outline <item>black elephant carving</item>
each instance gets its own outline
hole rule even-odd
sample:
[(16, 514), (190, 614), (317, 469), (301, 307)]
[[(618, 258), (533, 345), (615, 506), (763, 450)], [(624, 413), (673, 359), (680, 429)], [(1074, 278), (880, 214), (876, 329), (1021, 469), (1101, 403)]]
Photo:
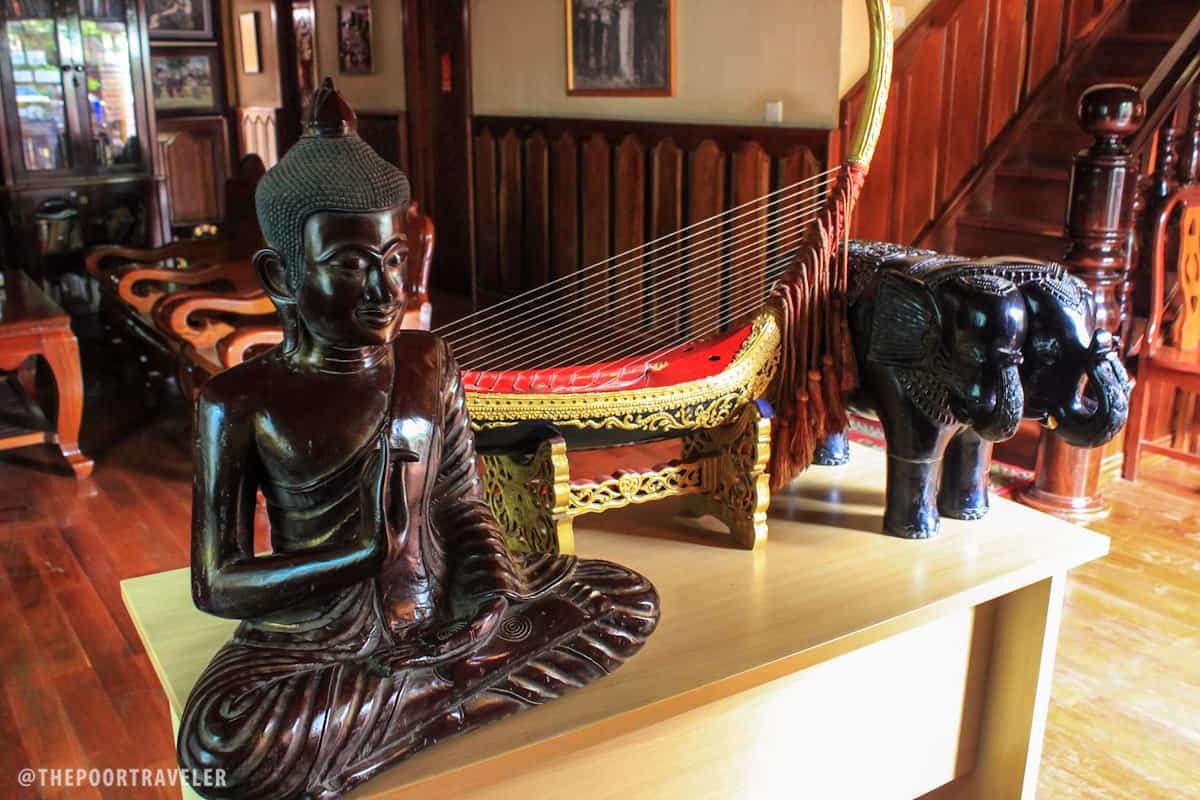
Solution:
[[(890, 244), (851, 242), (851, 332), (863, 386), (854, 405), (875, 408), (883, 425), (888, 446), (887, 533), (920, 539), (937, 533), (939, 513), (958, 519), (977, 519), (988, 513), (988, 469), (994, 443), (1014, 434), (1020, 417), (1036, 419), (1074, 446), (1097, 447), (1112, 439), (1126, 423), (1130, 385), (1111, 333), (1096, 326), (1094, 305), (1089, 289), (1061, 265), (1011, 257), (973, 260)], [(959, 304), (952, 309), (937, 304), (940, 329), (912, 305), (918, 284), (944, 304), (947, 298)], [(838, 463), (846, 457), (845, 435), (829, 439), (817, 454), (819, 463)], [(929, 338), (920, 353), (907, 353), (904, 344), (924, 324)], [(969, 306), (961, 305), (966, 286), (982, 292)], [(1014, 310), (1014, 299), (1019, 297), (1020, 313)]]

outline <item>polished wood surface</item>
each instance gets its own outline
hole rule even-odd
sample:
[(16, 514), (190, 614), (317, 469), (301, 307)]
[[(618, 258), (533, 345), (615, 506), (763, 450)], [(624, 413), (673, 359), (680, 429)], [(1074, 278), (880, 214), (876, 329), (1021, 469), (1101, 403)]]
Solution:
[[(1070, 270), (1086, 284), (1095, 302), (1097, 325), (1119, 336), (1127, 328), (1123, 288), (1131, 268), (1129, 243), (1134, 230), (1134, 199), (1138, 186), (1138, 162), (1129, 144), (1144, 122), (1147, 108), (1136, 86), (1113, 84), (1089, 88), (1080, 98), (1078, 110), (1079, 125), (1095, 139), (1091, 147), (1074, 156), (1066, 218), (1069, 244), (1064, 258)], [(1035, 484), (1021, 495), (1022, 501), (1048, 512), (1073, 517), (1102, 513), (1105, 508), (1098, 489), (1102, 451), (1072, 447), (1049, 431), (1043, 431), (1039, 441)]]
[[(1131, 481), (1137, 481), (1143, 450), (1182, 459), (1195, 465), (1200, 463), (1200, 457), (1185, 450), (1159, 445), (1153, 442), (1149, 426), (1153, 405), (1152, 393), (1156, 387), (1173, 393), (1177, 389), (1194, 396), (1200, 392), (1200, 344), (1197, 340), (1196, 319), (1200, 298), (1197, 285), (1200, 254), (1200, 183), (1177, 188), (1157, 210), (1148, 247), (1151, 267), (1150, 311), (1138, 360), (1138, 385), (1131, 405), (1130, 422), (1126, 437), (1123, 477)], [(1174, 270), (1178, 276), (1179, 312), (1172, 322), (1164, 323), (1168, 263), (1166, 253), (1168, 237), (1173, 240), (1177, 254)]]
[[(23, 766), (170, 768), (174, 764), (168, 708), (120, 596), (120, 579), (187, 566), (191, 482), (186, 408), (146, 420), (139, 386), (123, 379), (106, 352), (83, 347), (89, 391), (83, 446), (101, 462), (93, 479), (81, 484), (61, 475), (56, 454), (37, 448), (0, 453), (0, 603), (9, 621), (0, 663), (5, 679), (0, 699), (0, 725), (8, 742), (0, 751), (0, 793), (18, 800), (58, 797), (122, 800), (178, 797), (166, 789), (42, 790), (18, 788), (10, 779)], [(1200, 736), (1200, 668), (1195, 647), (1200, 628), (1196, 615), (1195, 575), (1200, 566), (1200, 510), (1195, 473), (1148, 458), (1136, 486), (1114, 478), (1103, 485), (1113, 509), (1108, 519), (1091, 524), (1113, 538), (1111, 555), (1070, 572), (1039, 784), (1040, 798), (1178, 800), (1193, 783)], [(265, 522), (260, 522), (258, 548), (265, 548)], [(853, 517), (864, 512), (849, 504), (842, 512)], [(872, 588), (861, 595), (870, 603), (880, 594)], [(725, 557), (755, 556), (722, 550)]]
[[(1063, 226), (1071, 155), (1092, 142), (1077, 126), (1075, 110), (1081, 91), (1094, 83), (1118, 81), (1143, 86), (1200, 5), (1193, 0), (1089, 2), (1066, 8), (1059, 2), (1000, 0), (1001, 8), (992, 7), (994, 27), (1007, 45), (994, 52), (990, 104), (987, 149), (981, 150), (968, 177), (943, 199), (935, 219), (920, 232), (920, 245), (979, 257), (1015, 253), (1043, 259), (1060, 259), (1067, 244)], [(1025, 49), (1016, 47), (1024, 39)]]
[[(507, 117), (476, 117), (474, 122), (476, 245), (476, 275), (482, 303), (490, 303), (565, 275), (817, 174), (836, 156), (836, 132), (779, 127), (652, 123), (614, 120)], [(765, 275), (766, 242), (789, 237), (798, 212), (782, 222), (768, 219), (764, 209), (761, 220), (749, 213), (728, 229), (691, 241), (691, 251), (705, 254), (688, 260), (688, 252), (677, 252), (669, 241), (655, 247), (653, 257), (623, 259), (617, 270), (590, 273), (581, 288), (596, 314), (596, 302), (609, 295), (610, 313), (620, 315), (625, 327), (638, 327), (641, 321), (661, 332), (673, 334), (689, 324), (704, 331), (751, 306), (745, 285), (723, 290), (714, 299), (713, 286), (728, 282), (733, 268), (740, 274)], [(686, 275), (703, 265), (713, 273), (688, 286)], [(673, 269), (673, 275), (649, 277), (650, 268)], [(717, 252), (727, 253), (721, 265), (711, 265)], [(762, 247), (744, 241), (756, 236), (762, 239)], [(671, 301), (663, 306), (657, 300), (666, 294)]]
[[(413, 758), (406, 766), (383, 775), (358, 797), (382, 796), (403, 786), (434, 793), (477, 769), (488, 775), (525, 765), (628, 734), (958, 612), (1023, 589), (1106, 553), (1107, 540), (1007, 501), (996, 501), (990, 519), (978, 523), (946, 522), (942, 537), (920, 545), (881, 536), (883, 454), (858, 448), (848, 467), (813, 470), (776, 498), (769, 523), (773, 533), (765, 548), (750, 554), (732, 551), (701, 531), (683, 528), (666, 504), (606, 515), (576, 532), (580, 554), (615, 559), (654, 576), (667, 613), (642, 653), (610, 678), (536, 712), (517, 716)], [(152, 644), (150, 653), (173, 708), (177, 707), (212, 651), (228, 634), (232, 623), (199, 614), (190, 604), (187, 574), (168, 572), (127, 582), (122, 588), (137, 626)], [(1011, 750), (1015, 738), (1001, 729), (1021, 722), (984, 723)], [(1024, 713), (1033, 717), (1048, 688), (1042, 683)], [(725, 591), (695, 594), (696, 575)], [(988, 702), (1004, 705), (1006, 699), (994, 694)]]
[(219, 223), (225, 219), (225, 185), (231, 169), (228, 136), (228, 124), (224, 115), (208, 115), (197, 117), (182, 117), (164, 118), (158, 122), (158, 154), (160, 170), (166, 177), (171, 225), (191, 225), (203, 223)]
[[(1070, 20), (1057, 0), (934, 0), (908, 25), (896, 43), (892, 95), (872, 170), (857, 207), (852, 233), (857, 238), (914, 244), (979, 177), (980, 165), (993, 155), (993, 145), (1063, 64), (1069, 63), (1084, 43), (1066, 35), (1068, 25), (1090, 25), (1110, 12), (1112, 4), (1090, 3)], [(864, 85), (860, 83), (841, 99), (840, 134), (847, 138), (863, 108)], [(950, 241), (931, 244), (937, 249), (974, 255)], [(1005, 251), (1039, 256), (1015, 246)]]
[(0, 272), (0, 374), (27, 368), (30, 358), (41, 357), (50, 369), (57, 391), (57, 408), (46, 415), (55, 423), (52, 431), (32, 430), (22, 424), (10, 425), (0, 419), (0, 450), (40, 443), (55, 443), (77, 478), (87, 478), (91, 473), (95, 463), (81, 452), (78, 441), (83, 405), (83, 388), (77, 344), (67, 315), (23, 272)]

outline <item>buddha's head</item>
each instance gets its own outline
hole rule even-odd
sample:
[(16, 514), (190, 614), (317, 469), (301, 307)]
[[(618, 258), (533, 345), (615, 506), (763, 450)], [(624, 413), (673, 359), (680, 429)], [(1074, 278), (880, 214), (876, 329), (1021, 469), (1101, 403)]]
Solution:
[(384, 344), (395, 338), (404, 308), (404, 278), (408, 247), (405, 218), (410, 199), (409, 183), (403, 173), (376, 153), (355, 132), (356, 117), (327, 77), (312, 101), (304, 135), (260, 181), (255, 198), (259, 222), (268, 247), (254, 256), (259, 278), (283, 315), (316, 339), (332, 345), (357, 346)]

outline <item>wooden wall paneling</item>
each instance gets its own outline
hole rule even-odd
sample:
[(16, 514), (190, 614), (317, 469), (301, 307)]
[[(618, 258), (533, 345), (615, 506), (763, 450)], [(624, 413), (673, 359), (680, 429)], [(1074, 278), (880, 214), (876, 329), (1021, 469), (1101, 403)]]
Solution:
[(553, 200), (550, 211), (552, 234), (552, 270), (554, 278), (565, 276), (578, 269), (580, 262), (578, 145), (574, 136), (568, 132), (561, 134), (552, 147), (551, 176), (551, 193)]
[(170, 207), (171, 225), (189, 225), (220, 222), (225, 218), (225, 183), (229, 175), (228, 134), (224, 116), (211, 116), (180, 118), (165, 118), (159, 121), (158, 132), (160, 164), (166, 177)]
[[(701, 332), (714, 330), (719, 326), (725, 291), (724, 281), (726, 272), (724, 230), (709, 223), (704, 223), (689, 231), (690, 240), (687, 245), (687, 293), (685, 306), (688, 319), (688, 332), (694, 336)], [(725, 155), (713, 140), (705, 140), (691, 154), (689, 176), (689, 210), (687, 224), (692, 225), (707, 220), (725, 209)]]
[(654, 323), (656, 330), (670, 334), (678, 334), (683, 330), (684, 319), (677, 293), (682, 290), (685, 278), (679, 235), (659, 241), (679, 230), (683, 223), (683, 191), (684, 153), (671, 138), (659, 142), (652, 152), (652, 180), (650, 222), (651, 226), (650, 239), (656, 243), (650, 256), (655, 268), (652, 286)]
[[(939, 158), (930, 156), (939, 143), (942, 120), (942, 79), (945, 73), (944, 64), (946, 29), (930, 25), (911, 53), (911, 62), (897, 66), (900, 83), (897, 106), (900, 137), (898, 144), (898, 179), (895, 198), (899, 214), (894, 231), (896, 242), (910, 242), (927, 222), (932, 219), (937, 203), (937, 178)], [(893, 79), (893, 92), (897, 87), (897, 81)]]
[[(482, 206), (495, 208), (496, 240), (494, 250), (487, 242), (475, 266), (482, 284), (497, 294), (511, 294), (567, 274), (644, 242), (652, 229), (656, 238), (687, 224), (692, 211), (690, 165), (698, 151), (701, 170), (708, 169), (712, 179), (703, 185), (694, 203), (709, 216), (725, 210), (733, 199), (729, 173), (740, 152), (753, 153), (754, 167), (744, 167), (743, 196), (767, 191), (775, 163), (800, 151), (823, 166), (826, 155), (839, 151), (836, 132), (751, 126), (648, 123), (640, 121), (479, 116), (473, 123), (476, 138), (489, 134), (475, 160), (479, 169), (496, 171), (475, 181), (475, 191), (488, 190), (490, 196), (477, 199)], [(628, 276), (616, 273), (639, 267), (636, 261), (589, 281), (593, 296), (572, 298), (577, 304), (615, 311), (614, 301), (631, 299), (613, 288)], [(668, 296), (662, 286), (641, 297), (643, 322), (664, 325), (673, 313), (659, 301)], [(713, 313), (729, 312), (730, 297), (715, 298), (722, 291), (719, 280), (714, 288)], [(490, 229), (490, 217), (475, 230)], [(519, 161), (520, 182), (512, 180)], [(659, 252), (658, 262), (666, 262), (665, 252)], [(641, 268), (645, 271), (647, 255), (642, 255)]]
[[(905, 88), (905, 82), (897, 70), (893, 78), (889, 103), (869, 171), (857, 205), (852, 226), (853, 236), (861, 239), (897, 242), (894, 223), (897, 201), (900, 196), (897, 192), (898, 149), (901, 90)], [(858, 93), (847, 102), (843, 130), (852, 131), (862, 113), (864, 96)]]
[[(734, 156), (733, 166), (731, 207), (747, 206), (731, 215), (729, 236), (730, 240), (731, 297), (729, 318), (723, 321), (737, 320), (761, 306), (764, 295), (767, 268), (769, 203), (765, 200), (757, 201), (770, 193), (771, 161), (761, 146), (755, 142), (747, 142)], [(798, 203), (797, 199), (787, 201), (787, 205)]]
[[(360, 137), (370, 145), (381, 157), (408, 173), (405, 131), (406, 117), (404, 112), (395, 112), (357, 111), (357, 131)], [(419, 202), (422, 198), (414, 196)]]
[(499, 266), (499, 218), (497, 177), (498, 169), (495, 138), (490, 130), (485, 129), (475, 137), (475, 188), (477, 252), (477, 277), (481, 288), (493, 291), (500, 290), (502, 283)]
[(610, 255), (611, 211), (611, 149), (608, 140), (598, 132), (589, 137), (582, 145), (582, 206), (583, 210), (582, 253), (582, 266), (587, 271), (582, 277), (582, 315), (594, 319), (599, 315), (608, 313), (610, 281), (607, 268), (595, 268), (597, 264), (607, 260)]
[(963, 0), (945, 24), (945, 51), (943, 78), (944, 102), (940, 121), (942, 130), (939, 172), (939, 183), (935, 205), (948, 196), (975, 165), (986, 144), (982, 130), (984, 93), (988, 0)]
[(527, 278), (534, 285), (539, 285), (551, 280), (551, 274), (549, 178), (550, 173), (549, 150), (546, 139), (541, 131), (536, 131), (525, 141), (524, 154), (524, 208), (523, 223), (524, 261)]
[[(770, 265), (778, 267), (777, 260), (800, 245), (806, 225), (805, 220), (814, 215), (815, 211), (806, 211), (803, 215), (795, 216), (784, 210), (772, 212), (773, 220), (770, 225), (772, 239), (768, 254)], [(812, 179), (824, 170), (809, 148), (801, 146), (780, 158), (778, 165), (778, 185), (781, 189)], [(828, 190), (823, 186), (826, 179), (812, 180), (794, 193), (804, 199), (803, 208), (814, 206), (828, 194)]]
[(1029, 15), (1030, 22), (1029, 37), (1028, 78), (1026, 84), (1026, 94), (1033, 93), (1059, 62), (1062, 33), (1064, 8), (1061, 0), (1030, 0), (1031, 4)]
[(1026, 57), (1026, 0), (993, 0), (989, 3), (986, 45), (987, 60), (985, 69), (987, 98), (983, 131), (985, 145), (994, 139), (1018, 110), (1022, 97)]
[(645, 281), (646, 264), (643, 251), (628, 252), (645, 244), (646, 190), (646, 152), (639, 138), (631, 134), (622, 139), (615, 153), (614, 186), (613, 252), (617, 257), (612, 271), (615, 320), (620, 329), (634, 330), (646, 328), (650, 320), (648, 313), (649, 307)]
[(523, 223), (521, 151), (522, 143), (516, 131), (510, 129), (499, 141), (499, 188), (498, 205), (499, 265), (500, 288), (507, 293), (515, 293), (524, 288)]

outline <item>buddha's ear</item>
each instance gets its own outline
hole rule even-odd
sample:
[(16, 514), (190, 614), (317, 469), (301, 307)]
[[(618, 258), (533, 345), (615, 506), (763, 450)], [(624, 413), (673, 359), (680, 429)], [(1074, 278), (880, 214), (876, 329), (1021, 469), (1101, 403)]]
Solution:
[(278, 305), (294, 303), (295, 299), (288, 285), (283, 259), (276, 250), (269, 248), (264, 248), (254, 254), (253, 263), (257, 276), (265, 291), (272, 301)]

